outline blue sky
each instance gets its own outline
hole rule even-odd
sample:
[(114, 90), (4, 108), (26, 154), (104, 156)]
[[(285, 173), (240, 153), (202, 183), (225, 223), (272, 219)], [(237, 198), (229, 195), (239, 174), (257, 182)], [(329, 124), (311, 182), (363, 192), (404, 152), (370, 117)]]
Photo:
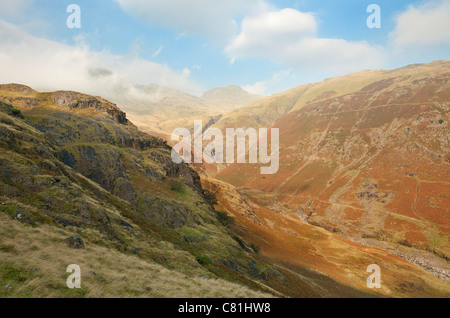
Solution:
[[(429, 1), (387, 0), (301, 0), (297, 1), (245, 0), (73, 0), (69, 1), (53, 0), (0, 0), (0, 69), (2, 82), (21, 82), (40, 89), (71, 89), (109, 95), (104, 85), (121, 82), (143, 85), (153, 83), (172, 87), (198, 95), (208, 89), (234, 84), (242, 86), (251, 92), (268, 95), (302, 84), (365, 69), (392, 68), (414, 63), (450, 58), (450, 0)], [(66, 26), (67, 6), (73, 2), (81, 7), (81, 29), (70, 29)], [(365, 9), (373, 2), (381, 7), (381, 29), (369, 29), (365, 23), (369, 15)], [(111, 78), (82, 77), (102, 69), (111, 73)], [(17, 39), (6, 38), (15, 32)], [(34, 75), (39, 71), (41, 78)]]

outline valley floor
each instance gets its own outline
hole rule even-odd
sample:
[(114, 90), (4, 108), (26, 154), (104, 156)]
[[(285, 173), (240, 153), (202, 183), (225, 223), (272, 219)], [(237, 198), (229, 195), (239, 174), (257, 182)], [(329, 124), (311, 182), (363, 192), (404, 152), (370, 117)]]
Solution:
[[(290, 215), (261, 206), (252, 196), (252, 192), (237, 189), (230, 185), (204, 176), (203, 183), (206, 188), (216, 193), (218, 200), (218, 209), (228, 212), (233, 220), (232, 228), (248, 242), (258, 246), (261, 254), (282, 268), (296, 274), (303, 282), (308, 282), (307, 287), (300, 283), (296, 286), (290, 286), (287, 294), (293, 297), (299, 297), (310, 287), (309, 296), (321, 290), (326, 295), (333, 297), (334, 286), (333, 282), (343, 284), (339, 287), (341, 296), (362, 297), (364, 293), (386, 297), (450, 297), (450, 284), (447, 278), (448, 272), (448, 262), (428, 252), (420, 251), (405, 247), (391, 246), (378, 241), (354, 241), (350, 238), (345, 238), (321, 228), (307, 223), (294, 215)], [(369, 289), (365, 283), (369, 275), (366, 270), (370, 264), (378, 264), (382, 271), (382, 288), (378, 290)], [(346, 289), (341, 286), (347, 286), (353, 289), (353, 293)], [(360, 291), (359, 296), (355, 295), (355, 291)], [(325, 278), (329, 278), (328, 283)]]

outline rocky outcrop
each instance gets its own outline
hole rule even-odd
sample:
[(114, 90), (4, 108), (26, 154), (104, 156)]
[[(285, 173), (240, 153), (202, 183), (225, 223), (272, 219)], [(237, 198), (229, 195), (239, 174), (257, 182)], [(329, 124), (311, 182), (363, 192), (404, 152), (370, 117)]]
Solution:
[(57, 105), (64, 108), (75, 109), (92, 109), (96, 112), (104, 112), (112, 119), (118, 123), (125, 125), (130, 124), (126, 117), (126, 114), (122, 111), (114, 104), (100, 98), (95, 97), (75, 92), (69, 91), (58, 91), (52, 94), (52, 101)]
[(197, 172), (185, 164), (176, 164), (172, 162), (168, 162), (165, 166), (165, 169), (167, 177), (175, 179), (182, 177), (183, 180), (187, 185), (196, 190), (201, 190), (201, 184), (200, 177)]
[(74, 249), (85, 249), (85, 246), (83, 241), (80, 235), (78, 234), (75, 235), (68, 238), (63, 241), (69, 248)]
[(163, 228), (167, 227), (171, 229), (179, 229), (186, 225), (189, 226), (199, 225), (203, 223), (203, 220), (192, 211), (176, 203), (156, 198), (146, 197), (148, 198), (142, 198), (141, 209), (144, 216), (156, 224)]

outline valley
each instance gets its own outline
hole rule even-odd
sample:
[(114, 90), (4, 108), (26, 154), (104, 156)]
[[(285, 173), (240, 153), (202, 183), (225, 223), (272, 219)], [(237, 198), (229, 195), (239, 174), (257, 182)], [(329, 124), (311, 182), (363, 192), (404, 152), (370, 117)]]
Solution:
[[(12, 291), (0, 290), (1, 296), (55, 296), (86, 297), (119, 296), (159, 297), (432, 297), (448, 297), (450, 293), (450, 156), (450, 61), (438, 61), (428, 64), (414, 65), (394, 70), (365, 71), (301, 86), (269, 97), (253, 96), (235, 86), (213, 90), (198, 98), (170, 89), (150, 85), (142, 89), (160, 96), (154, 102), (145, 104), (131, 100), (108, 101), (100, 97), (65, 91), (41, 93), (21, 84), (0, 85), (1, 206), (0, 285), (12, 285)], [(203, 129), (216, 128), (225, 134), (226, 128), (278, 128), (280, 144), (279, 172), (269, 175), (260, 174), (261, 164), (173, 163), (171, 156), (173, 128), (184, 127), (192, 132), (194, 120), (203, 120)], [(64, 288), (64, 268), (73, 263), (80, 264), (88, 274), (86, 288), (72, 294)], [(378, 264), (382, 271), (382, 288), (367, 288), (367, 266)], [(61, 241), (79, 233), (87, 247), (80, 251), (67, 248)]]

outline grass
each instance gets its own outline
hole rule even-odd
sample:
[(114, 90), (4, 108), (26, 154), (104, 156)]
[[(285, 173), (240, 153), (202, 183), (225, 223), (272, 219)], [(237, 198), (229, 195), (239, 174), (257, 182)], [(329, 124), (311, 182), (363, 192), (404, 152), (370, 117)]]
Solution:
[(347, 171), (347, 175), (350, 175), (348, 176), (354, 177), (358, 175), (360, 171), (361, 170), (354, 169), (356, 170), (349, 170)]
[(36, 275), (36, 273), (27, 270), (18, 266), (12, 262), (8, 262), (6, 263), (0, 264), (0, 297), (6, 297), (16, 288), (32, 280)]
[(184, 235), (189, 236), (195, 238), (200, 238), (205, 237), (205, 232), (203, 229), (199, 228), (194, 228), (186, 226), (187, 227), (184, 227), (181, 233)]
[(15, 249), (13, 245), (0, 245), (0, 251), (6, 253), (14, 253), (15, 251)]
[[(184, 258), (190, 254), (184, 253), (172, 256), (180, 261), (179, 268), (193, 266), (189, 274), (180, 271), (167, 268), (136, 256), (93, 244), (89, 239), (85, 240), (86, 250), (70, 250), (63, 244), (54, 244), (65, 238), (54, 226), (44, 225), (38, 228), (31, 228), (11, 219), (4, 215), (0, 215), (0, 236), (2, 240), (2, 246), (8, 246), (8, 250), (12, 248), (17, 252), (13, 254), (0, 250), (0, 293), (0, 297), (70, 297), (185, 297), (189, 298), (204, 297), (257, 297), (266, 297), (270, 295), (255, 291), (244, 286), (217, 278), (201, 267), (195, 268), (194, 264), (199, 261), (194, 259), (192, 264)], [(66, 279), (70, 274), (65, 272), (69, 264), (76, 264), (81, 267), (82, 281), (82, 290), (73, 290), (66, 287)], [(170, 243), (165, 243), (154, 249), (160, 252), (171, 249)], [(211, 264), (211, 258), (202, 255), (198, 257), (205, 264)], [(12, 285), (11, 290), (1, 288), (7, 285)], [(207, 279), (201, 277), (206, 275), (213, 278)]]
[(179, 195), (181, 195), (185, 194), (185, 186), (183, 182), (183, 178), (181, 177), (180, 177), (176, 179), (170, 179), (168, 182), (171, 190)]

